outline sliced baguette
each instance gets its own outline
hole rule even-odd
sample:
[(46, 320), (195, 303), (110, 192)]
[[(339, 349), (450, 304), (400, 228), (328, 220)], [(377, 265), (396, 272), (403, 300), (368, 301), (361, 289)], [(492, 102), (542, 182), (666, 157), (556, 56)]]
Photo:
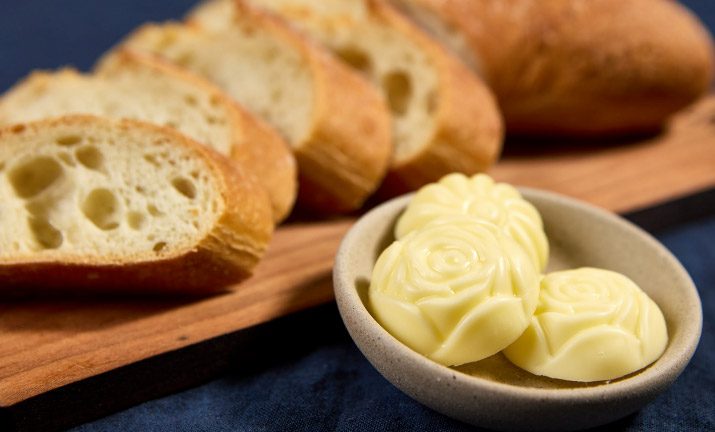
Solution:
[(68, 116), (6, 127), (0, 131), (0, 292), (5, 293), (12, 289), (67, 290), (82, 292), (208, 292), (218, 290), (247, 277), (265, 251), (272, 232), (271, 209), (267, 195), (254, 179), (211, 149), (187, 138), (173, 129), (130, 120), (112, 120), (89, 116)]
[(4, 125), (70, 114), (87, 114), (118, 118), (129, 118), (172, 127), (197, 141), (207, 145), (261, 175), (260, 180), (272, 199), (275, 221), (280, 221), (290, 212), (296, 196), (297, 180), (295, 161), (287, 145), (280, 135), (243, 109), (209, 82), (173, 65), (142, 54), (124, 50), (102, 65), (97, 75), (83, 75), (72, 69), (64, 69), (57, 72), (36, 72), (7, 92), (0, 100), (0, 125)]
[(238, 101), (277, 128), (292, 145), (299, 167), (299, 202), (322, 211), (348, 211), (358, 208), (380, 183), (385, 174), (391, 153), (391, 135), (388, 111), (381, 97), (368, 83), (279, 21), (257, 11), (249, 11), (236, 18), (235, 24), (217, 32), (210, 32), (195, 26), (173, 23), (143, 26), (125, 40), (123, 46), (159, 55), (210, 79)]
[(499, 100), (509, 131), (520, 134), (565, 135), (588, 135), (650, 132), (659, 129), (670, 115), (709, 91), (714, 71), (712, 41), (706, 29), (685, 7), (672, 0), (416, 0), (395, 0), (420, 24), (478, 70), (494, 90)]
[[(395, 152), (386, 188), (394, 193), (417, 188), (455, 171), (472, 174), (486, 170), (497, 158), (500, 152), (503, 135), (502, 121), (494, 99), (489, 90), (457, 59), (386, 3), (368, 0), (261, 0), (253, 3), (291, 21), (293, 25), (325, 45), (354, 68), (362, 72), (382, 91), (392, 110)], [(188, 16), (190, 20), (217, 31), (231, 25), (233, 17), (246, 14), (251, 7), (246, 0), (212, 0), (201, 5)]]

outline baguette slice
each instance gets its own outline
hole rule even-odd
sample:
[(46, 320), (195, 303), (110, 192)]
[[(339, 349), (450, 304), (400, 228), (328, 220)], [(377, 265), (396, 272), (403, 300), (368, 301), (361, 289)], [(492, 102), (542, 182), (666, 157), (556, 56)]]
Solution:
[(214, 151), (171, 129), (131, 120), (112, 120), (90, 116), (68, 116), (11, 126), (0, 130), (0, 293), (29, 288), (47, 291), (65, 290), (81, 292), (184, 292), (201, 293), (215, 291), (246, 278), (264, 253), (272, 233), (271, 208), (267, 195), (254, 179)]
[[(486, 170), (497, 158), (500, 152), (503, 135), (502, 121), (495, 101), (488, 88), (458, 60), (385, 2), (366, 0), (261, 0), (253, 3), (289, 20), (293, 25), (328, 47), (341, 58), (368, 77), (382, 92), (392, 111), (395, 152), (385, 189), (395, 193), (417, 188), (455, 171), (472, 174)], [(211, 0), (197, 8), (188, 18), (208, 28), (220, 29), (231, 25), (231, 17), (245, 14), (251, 7), (247, 0)]]
[(127, 38), (122, 45), (161, 56), (210, 79), (238, 101), (277, 128), (292, 145), (299, 167), (299, 201), (317, 210), (340, 212), (358, 208), (380, 183), (386, 172), (392, 150), (389, 114), (382, 98), (367, 82), (279, 21), (256, 11), (248, 11), (237, 18), (233, 25), (217, 32), (209, 32), (195, 26), (173, 23), (143, 26)]
[(550, 135), (585, 135), (651, 132), (660, 128), (670, 115), (709, 91), (714, 71), (712, 41), (703, 25), (684, 7), (673, 0), (538, 0), (398, 0), (402, 8), (424, 27), (479, 71), (496, 93), (510, 133)]
[(243, 109), (209, 82), (175, 66), (152, 57), (125, 50), (118, 53), (98, 71), (98, 75), (83, 75), (72, 69), (66, 69), (55, 72), (36, 72), (7, 92), (0, 100), (0, 126), (68, 114), (86, 114), (118, 118), (128, 118), (169, 126), (231, 158), (256, 173), (261, 173), (260, 182), (267, 190), (272, 201), (275, 221), (280, 221), (290, 212), (296, 196), (297, 180), (295, 161), (287, 145), (280, 135)]

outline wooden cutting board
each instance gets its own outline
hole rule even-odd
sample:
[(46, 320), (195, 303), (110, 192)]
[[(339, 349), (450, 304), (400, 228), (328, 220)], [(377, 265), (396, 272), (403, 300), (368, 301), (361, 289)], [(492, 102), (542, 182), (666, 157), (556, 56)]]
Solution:
[[(290, 314), (332, 301), (331, 272), (333, 258), (341, 238), (354, 220), (345, 218), (327, 221), (291, 223), (278, 230), (266, 258), (260, 265), (254, 277), (231, 292), (207, 298), (172, 300), (34, 300), (2, 302), (0, 306), (0, 427), (40, 428), (38, 418), (63, 411), (65, 417), (53, 426), (87, 420), (81, 417), (73, 418), (59, 405), (49, 407), (33, 402), (50, 399), (63, 389), (76, 389), (77, 383), (92, 382), (93, 377), (110, 377), (120, 371), (124, 387), (137, 392), (133, 403), (154, 397), (177, 386), (156, 386), (161, 382), (171, 382), (177, 363), (153, 372), (151, 377), (132, 380), (130, 366), (154, 358), (163, 358), (209, 340), (235, 333)], [(618, 142), (548, 141), (509, 141), (504, 159), (490, 172), (498, 180), (560, 192), (621, 213), (631, 212), (702, 192), (715, 190), (715, 99), (714, 95), (678, 117), (663, 134)], [(99, 388), (92, 392), (72, 390), (62, 403), (79, 405), (84, 397), (98, 398), (106, 405), (94, 415), (112, 412), (112, 390)], [(221, 363), (221, 359), (207, 355), (198, 359), (199, 364)], [(706, 210), (715, 211), (715, 204), (709, 198)]]

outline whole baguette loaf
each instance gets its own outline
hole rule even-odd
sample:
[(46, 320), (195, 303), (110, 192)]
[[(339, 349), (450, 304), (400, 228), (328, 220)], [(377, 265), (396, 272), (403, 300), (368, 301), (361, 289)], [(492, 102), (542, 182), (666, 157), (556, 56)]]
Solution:
[(502, 122), (495, 100), (487, 87), (459, 61), (389, 5), (384, 2), (369, 0), (264, 0), (252, 2), (245, 0), (211, 0), (197, 7), (188, 18), (212, 30), (231, 26), (236, 15), (244, 15), (253, 5), (277, 14), (314, 39), (327, 46), (340, 58), (370, 79), (383, 94), (392, 110), (395, 152), (384, 189), (394, 194), (417, 188), (455, 171), (472, 174), (486, 170), (497, 158), (500, 152), (503, 134)]
[(379, 185), (385, 174), (392, 151), (389, 115), (383, 99), (367, 82), (278, 20), (257, 11), (248, 10), (236, 18), (234, 25), (218, 31), (208, 31), (197, 26), (170, 23), (161, 25), (145, 25), (132, 34), (120, 45), (162, 56), (211, 80), (242, 104), (277, 128), (292, 146), (299, 168), (299, 202), (318, 210), (334, 212), (349, 211), (358, 208)]
[(0, 100), (0, 125), (5, 125), (71, 114), (86, 114), (117, 118), (129, 118), (171, 127), (229, 157), (249, 170), (261, 174), (259, 180), (269, 193), (273, 207), (274, 219), (279, 222), (290, 212), (296, 196), (297, 182), (296, 166), (292, 153), (280, 135), (238, 105), (209, 82), (173, 65), (139, 53), (124, 50), (119, 52), (94, 75), (83, 75), (72, 69), (65, 69), (55, 72), (36, 72), (10, 89)]
[(496, 93), (510, 133), (578, 135), (654, 132), (676, 111), (689, 104), (709, 90), (713, 76), (713, 52), (711, 38), (697, 18), (675, 1), (664, 0), (394, 0), (418, 22), (480, 72)]
[(222, 289), (247, 277), (263, 254), (272, 234), (271, 208), (267, 195), (254, 179), (211, 149), (187, 138), (173, 129), (130, 120), (112, 120), (89, 116), (68, 116), (6, 127), (0, 130), (0, 293), (29, 289), (52, 292), (63, 290), (82, 292), (180, 292), (203, 293)]

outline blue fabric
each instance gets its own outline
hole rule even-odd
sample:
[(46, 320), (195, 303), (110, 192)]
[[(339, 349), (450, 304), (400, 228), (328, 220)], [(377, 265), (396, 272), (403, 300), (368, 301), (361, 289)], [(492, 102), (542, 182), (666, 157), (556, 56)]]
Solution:
[[(364, 358), (349, 339), (337, 315), (333, 313), (326, 319), (325, 327), (333, 329), (329, 335), (313, 342), (310, 334), (306, 334), (307, 352), (289, 355), (260, 370), (249, 372), (237, 370), (202, 386), (143, 404), (94, 422), (77, 427), (75, 431), (221, 431), (316, 430), (357, 431), (373, 430), (458, 431), (472, 429), (421, 406), (400, 392), (380, 376)], [(148, 20), (161, 20), (180, 17), (195, 1), (186, 0), (0, 0), (0, 92), (34, 69), (71, 65), (87, 70), (100, 54), (136, 26)], [(703, 334), (699, 347), (689, 367), (671, 388), (643, 410), (611, 426), (619, 430), (638, 431), (662, 430), (667, 431), (715, 430), (715, 378), (712, 368), (715, 363), (715, 337), (712, 332), (715, 319), (715, 226), (715, 216), (662, 233), (659, 237), (682, 261), (699, 287), (705, 318)], [(688, 0), (683, 2), (692, 8), (711, 29), (715, 28), (715, 3), (711, 0)]]
[[(473, 429), (421, 406), (400, 392), (380, 376), (365, 359), (349, 339), (345, 331), (340, 331), (330, 339), (312, 347), (308, 353), (247, 375), (240, 371), (234, 371), (221, 378), (200, 387), (147, 403), (75, 429), (79, 432), (119, 430), (234, 431), (292, 430), (321, 430), (354, 431), (377, 430), (456, 431)], [(685, 265), (699, 288), (705, 316), (702, 340), (691, 363), (674, 385), (654, 402), (639, 412), (608, 427), (630, 431), (648, 431), (653, 430), (678, 431), (715, 430), (715, 378), (712, 367), (715, 362), (715, 337), (712, 330), (715, 317), (715, 226), (715, 216), (662, 233), (658, 237)], [(336, 313), (325, 324), (326, 328), (343, 328)]]
[[(127, 430), (146, 431), (285, 431), (289, 430), (364, 431), (372, 430), (457, 431), (473, 429), (422, 406), (399, 391), (378, 374), (361, 354), (344, 331), (338, 316), (335, 312), (325, 321), (325, 328), (339, 329), (334, 335), (310, 347), (307, 353), (286, 359), (262, 370), (248, 374), (237, 370), (200, 387), (146, 403), (97, 421), (75, 428), (75, 432)], [(704, 327), (700, 344), (690, 364), (671, 388), (639, 412), (602, 429), (632, 431), (715, 431), (715, 338), (713, 326), (715, 313), (715, 216), (661, 233), (658, 238), (681, 260), (698, 286), (704, 309)], [(310, 344), (311, 334), (306, 334), (306, 343)]]

